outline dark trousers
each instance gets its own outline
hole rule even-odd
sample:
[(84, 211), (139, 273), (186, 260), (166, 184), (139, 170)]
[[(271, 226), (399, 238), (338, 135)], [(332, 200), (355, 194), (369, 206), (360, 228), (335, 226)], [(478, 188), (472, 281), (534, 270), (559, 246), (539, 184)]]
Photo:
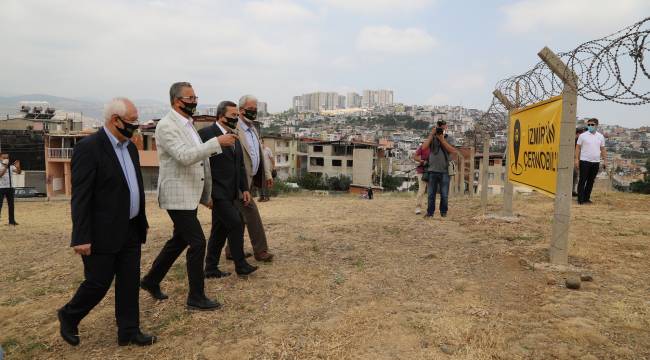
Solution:
[(590, 200), (590, 196), (592, 191), (594, 182), (598, 173), (600, 166), (600, 162), (590, 162), (581, 160), (579, 163), (579, 170), (578, 193), (578, 202), (582, 203), (586, 202)]
[(136, 333), (139, 329), (139, 290), (141, 247), (137, 234), (137, 227), (129, 224), (129, 238), (121, 250), (116, 253), (94, 253), (91, 246), (91, 256), (81, 256), (83, 262), (85, 279), (80, 286), (71, 300), (62, 308), (63, 316), (76, 325), (102, 300), (109, 289), (115, 277), (115, 313), (118, 329), (118, 336), (127, 337)]
[(12, 188), (1, 188), (0, 191), (0, 214), (1, 212), (5, 196), (7, 199), (8, 206), (9, 216), (8, 214), (9, 223), (11, 224), (15, 223), (14, 212), (14, 189)]
[[(254, 253), (257, 254), (263, 251), (268, 251), (268, 247), (267, 240), (262, 220), (255, 202), (252, 198), (248, 206), (244, 206), (242, 202), (236, 202), (236, 206), (240, 212), (248, 229), (249, 236)], [(226, 253), (230, 253), (230, 250), (228, 246), (226, 249)]]
[(268, 188), (265, 186), (260, 189), (260, 199), (268, 199), (269, 197), (269, 188)]
[(440, 193), (440, 214), (446, 214), (448, 210), (448, 197), (450, 178), (447, 173), (437, 172), (429, 172), (428, 191), (428, 200), (427, 215), (432, 216), (435, 212), (436, 195), (439, 190)]
[(189, 293), (188, 298), (194, 300), (200, 300), (205, 297), (204, 286), (204, 278), (203, 263), (205, 255), (206, 245), (205, 237), (200, 223), (197, 217), (197, 209), (192, 210), (168, 210), (168, 213), (174, 225), (173, 235), (171, 239), (167, 241), (148, 272), (143, 279), (144, 282), (154, 285), (159, 285), (162, 280), (181, 253), (187, 248), (186, 259), (188, 279), (189, 281)]
[(231, 254), (235, 262), (243, 260), (244, 256), (243, 244), (244, 228), (243, 222), (239, 211), (235, 205), (235, 201), (229, 200), (217, 200), (213, 199), (212, 220), (212, 224), (210, 236), (207, 247), (207, 251), (205, 263), (205, 273), (217, 270), (222, 250), (225, 244), (227, 238)]

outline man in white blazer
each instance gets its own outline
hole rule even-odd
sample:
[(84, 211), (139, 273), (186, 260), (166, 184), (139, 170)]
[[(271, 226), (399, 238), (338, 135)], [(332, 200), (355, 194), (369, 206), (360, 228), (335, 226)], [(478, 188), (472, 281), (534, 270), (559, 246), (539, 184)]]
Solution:
[(221, 307), (220, 303), (210, 300), (205, 296), (203, 263), (206, 249), (206, 240), (200, 223), (197, 217), (197, 211), (199, 203), (212, 208), (211, 193), (211, 173), (208, 158), (222, 153), (222, 147), (233, 146), (237, 138), (234, 134), (223, 135), (203, 143), (193, 125), (192, 115), (195, 111), (198, 99), (190, 83), (181, 82), (172, 84), (170, 92), (171, 111), (159, 121), (156, 127), (155, 136), (159, 161), (158, 194), (159, 206), (167, 211), (174, 225), (173, 236), (166, 243), (147, 274), (141, 279), (141, 288), (149, 292), (155, 299), (163, 300), (169, 297), (161, 291), (160, 284), (175, 261), (187, 247), (187, 269), (189, 284), (189, 292), (187, 302), (188, 308), (198, 310), (215, 310)]

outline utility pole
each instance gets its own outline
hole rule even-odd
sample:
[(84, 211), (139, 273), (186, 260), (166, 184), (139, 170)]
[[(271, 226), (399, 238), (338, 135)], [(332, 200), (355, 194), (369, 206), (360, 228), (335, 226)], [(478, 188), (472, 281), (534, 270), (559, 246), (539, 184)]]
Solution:
[(547, 65), (564, 83), (562, 94), (562, 116), (560, 128), (559, 159), (558, 164), (552, 233), (550, 252), (550, 263), (564, 265), (568, 263), (568, 239), (570, 224), (570, 212), (572, 197), (572, 185), (574, 148), (574, 133), (576, 118), (578, 78), (574, 72), (552, 51), (547, 46), (537, 54)]
[[(506, 176), (509, 171), (510, 157), (510, 146), (512, 145), (509, 140), (510, 128), (510, 120), (512, 112), (515, 107), (499, 90), (495, 90), (493, 94), (504, 106), (508, 110), (507, 127), (507, 141), (505, 161), (506, 162)], [(504, 216), (513, 216), (513, 184), (509, 180), (507, 175), (504, 179)], [(517, 99), (518, 97), (518, 84), (517, 82)]]
[(488, 181), (489, 159), (489, 154), (490, 138), (488, 133), (484, 130), (483, 149), (483, 155), (481, 171), (481, 205), (484, 216), (487, 212), (488, 193), (489, 187)]

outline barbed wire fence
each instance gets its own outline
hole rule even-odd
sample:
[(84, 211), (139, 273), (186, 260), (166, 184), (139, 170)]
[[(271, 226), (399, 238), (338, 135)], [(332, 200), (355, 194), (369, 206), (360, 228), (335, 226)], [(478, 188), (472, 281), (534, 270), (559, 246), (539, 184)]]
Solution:
[[(602, 38), (583, 43), (571, 51), (557, 54), (560, 58), (578, 77), (577, 93), (579, 97), (589, 101), (602, 102), (608, 101), (629, 106), (638, 106), (650, 103), (650, 65), (647, 61), (650, 50), (650, 16), (632, 25)], [(563, 88), (563, 81), (541, 60), (528, 72), (501, 80), (496, 85), (496, 90), (500, 91), (510, 102), (518, 107), (524, 107), (560, 94)], [(487, 135), (491, 136), (507, 127), (507, 109), (494, 97), (486, 112), (475, 122), (475, 129), (466, 133), (465, 138), (476, 146)]]

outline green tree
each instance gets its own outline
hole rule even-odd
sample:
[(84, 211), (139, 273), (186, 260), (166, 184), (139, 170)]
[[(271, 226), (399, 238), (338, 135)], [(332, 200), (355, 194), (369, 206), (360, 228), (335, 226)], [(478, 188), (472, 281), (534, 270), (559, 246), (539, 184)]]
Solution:
[(646, 194), (650, 194), (650, 158), (648, 158), (645, 165), (646, 169), (646, 173), (644, 175), (644, 179), (634, 182), (630, 184), (630, 189), (632, 192)]
[(348, 191), (352, 182), (350, 177), (344, 175), (340, 175), (342, 176), (328, 178), (327, 181), (328, 185), (328, 189), (334, 191)]
[(297, 183), (301, 188), (309, 190), (323, 190), (327, 189), (327, 185), (323, 180), (323, 178), (313, 173), (306, 173), (301, 177), (297, 179)]
[(396, 191), (399, 186), (400, 186), (402, 182), (400, 179), (387, 174), (382, 175), (382, 185), (384, 189), (384, 191)]

